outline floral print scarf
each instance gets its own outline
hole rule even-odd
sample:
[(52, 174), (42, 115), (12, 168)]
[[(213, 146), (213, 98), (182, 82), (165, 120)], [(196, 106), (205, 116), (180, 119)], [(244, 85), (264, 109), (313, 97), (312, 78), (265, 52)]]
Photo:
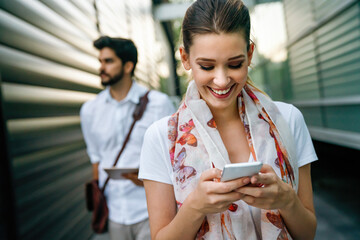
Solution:
[[(169, 152), (173, 171), (172, 180), (178, 208), (180, 208), (186, 198), (196, 187), (202, 172), (213, 167), (223, 169), (224, 165), (231, 163), (226, 149), (223, 143), (210, 110), (205, 102), (201, 99), (194, 81), (189, 83), (185, 99), (175, 114), (171, 116), (168, 122), (168, 136), (170, 143)], [(265, 95), (246, 84), (238, 98), (239, 113), (244, 125), (252, 157), (250, 161), (259, 161), (271, 165), (279, 177), (285, 182), (289, 183), (297, 192), (298, 176), (293, 139), (287, 124), (273, 102)], [(212, 239), (216, 240), (223, 239), (291, 239), (278, 210), (265, 210), (252, 207), (240, 200), (231, 205), (227, 211), (206, 216), (197, 234), (196, 239)]]

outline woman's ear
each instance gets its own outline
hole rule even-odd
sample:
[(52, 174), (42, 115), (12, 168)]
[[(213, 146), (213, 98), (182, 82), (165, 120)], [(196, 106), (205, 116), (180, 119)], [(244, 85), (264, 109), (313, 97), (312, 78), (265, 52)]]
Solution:
[(179, 49), (182, 63), (185, 69), (187, 70), (191, 70), (190, 64), (188, 52), (187, 54), (184, 48), (185, 47), (180, 47)]
[(130, 61), (127, 61), (123, 67), (124, 67), (124, 72), (128, 74), (132, 74), (131, 73), (134, 67), (134, 63)]
[(250, 66), (252, 59), (254, 51), (254, 43), (250, 43), (249, 49), (247, 54), (248, 56), (248, 66)]

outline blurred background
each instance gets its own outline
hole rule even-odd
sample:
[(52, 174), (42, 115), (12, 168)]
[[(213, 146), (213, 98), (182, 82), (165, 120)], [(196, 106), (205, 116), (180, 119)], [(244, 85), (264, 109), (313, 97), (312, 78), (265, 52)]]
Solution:
[[(91, 214), (85, 208), (84, 183), (91, 178), (91, 165), (87, 156), (80, 128), (79, 109), (84, 102), (94, 97), (102, 89), (98, 75), (97, 51), (92, 47), (92, 42), (101, 35), (118, 36), (133, 39), (139, 51), (139, 60), (135, 74), (137, 81), (145, 86), (168, 93), (176, 105), (186, 90), (187, 73), (183, 69), (179, 61), (180, 30), (183, 15), (192, 1), (174, 0), (0, 0), (0, 131), (1, 158), (0, 173), (0, 239), (96, 239), (90, 228)], [(316, 239), (360, 239), (359, 171), (356, 164), (360, 161), (360, 0), (286, 0), (280, 1), (258, 0), (248, 0), (244, 3), (250, 8), (252, 20), (252, 39), (256, 45), (254, 63), (250, 70), (251, 79), (275, 100), (291, 103), (301, 110), (308, 126), (319, 158), (312, 166), (314, 198), (318, 222)]]

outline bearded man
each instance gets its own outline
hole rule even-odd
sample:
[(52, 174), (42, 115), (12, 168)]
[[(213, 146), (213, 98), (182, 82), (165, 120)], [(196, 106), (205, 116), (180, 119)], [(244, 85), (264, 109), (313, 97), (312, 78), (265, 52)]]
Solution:
[[(132, 116), (139, 99), (149, 90), (135, 82), (134, 75), (138, 55), (136, 47), (131, 39), (117, 38), (112, 38), (105, 35), (94, 41), (94, 45), (99, 51), (99, 57), (100, 65), (99, 74), (101, 78), (101, 82), (105, 89), (98, 94), (96, 98), (85, 103), (82, 107), (80, 113), (82, 130), (86, 145), (88, 155), (93, 166), (93, 178), (98, 180), (100, 188), (104, 185), (107, 175), (103, 168), (111, 168), (116, 157), (123, 144), (133, 120)], [(109, 212), (109, 233), (111, 240), (120, 239), (128, 240), (151, 239), (150, 234), (144, 187), (142, 183), (137, 177), (137, 173), (126, 175), (127, 180), (114, 180), (110, 179), (106, 186), (105, 191)], [(163, 93), (153, 90), (148, 95), (149, 102), (143, 116), (135, 125), (125, 149), (118, 160), (117, 167), (128, 168), (138, 168), (143, 137), (147, 128), (155, 121), (174, 113), (175, 109), (169, 97)]]

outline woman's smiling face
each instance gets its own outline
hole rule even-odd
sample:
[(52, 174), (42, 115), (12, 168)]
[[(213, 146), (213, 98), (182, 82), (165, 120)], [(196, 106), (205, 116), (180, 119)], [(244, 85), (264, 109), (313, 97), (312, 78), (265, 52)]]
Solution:
[(248, 73), (248, 66), (250, 65), (253, 51), (253, 45), (249, 46), (251, 50), (247, 51), (247, 45), (241, 33), (222, 33), (220, 34), (210, 33), (193, 36), (193, 41), (187, 54), (183, 48), (179, 48), (183, 64), (186, 70), (191, 70), (201, 98), (206, 101), (211, 110), (224, 110), (224, 108), (232, 107), (236, 106), (237, 98), (246, 82)]

